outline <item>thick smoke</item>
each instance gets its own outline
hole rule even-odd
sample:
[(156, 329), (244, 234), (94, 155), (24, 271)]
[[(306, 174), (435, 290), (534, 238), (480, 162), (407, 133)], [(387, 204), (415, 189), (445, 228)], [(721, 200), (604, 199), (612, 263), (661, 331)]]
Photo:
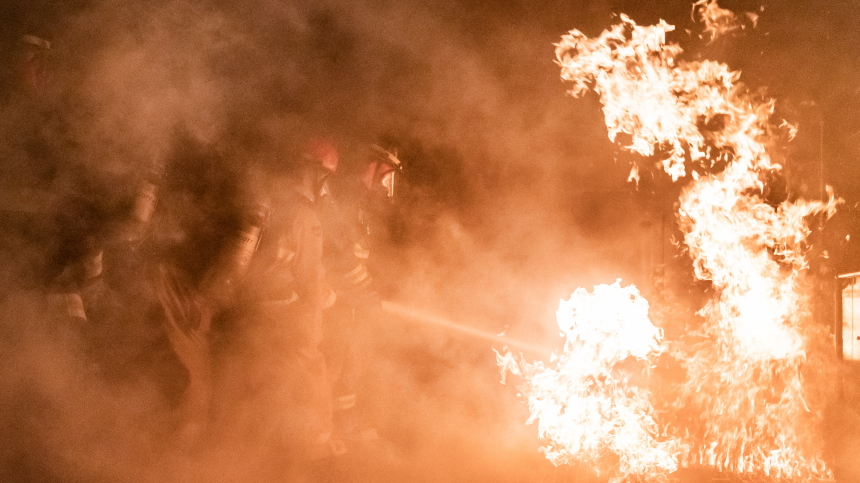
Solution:
[[(84, 0), (11, 6), (3, 19), (9, 53), (20, 35), (30, 32), (52, 40), (49, 85), (38, 102), (12, 92), (3, 99), (0, 145), (4, 166), (3, 198), (53, 215), (3, 221), (25, 229), (3, 241), (3, 311), (0, 381), (0, 479), (7, 481), (266, 481), (293, 477), (292, 468), (268, 468), (248, 445), (210, 444), (188, 448), (176, 434), (175, 397), (187, 383), (187, 375), (177, 369), (175, 387), (156, 387), (145, 379), (114, 385), (88, 367), (74, 328), (58, 329), (42, 309), (36, 288), (65, 260), (87, 251), (60, 241), (102, 237), (127, 212), (135, 183), (153, 171), (163, 175), (165, 195), (158, 206), (168, 238), (186, 242), (174, 256), (191, 273), (204, 273), (253, 194), (253, 170), (286, 171), (297, 162), (300, 144), (315, 134), (331, 138), (340, 150), (343, 177), (353, 174), (371, 142), (397, 150), (404, 165), (403, 190), (377, 238), (374, 269), (382, 297), (485, 330), (557, 349), (554, 314), (558, 302), (578, 287), (622, 280), (639, 285), (647, 298), (659, 291), (654, 276), (677, 289), (673, 296), (694, 308), (701, 289), (681, 267), (689, 265), (668, 241), (674, 232), (671, 205), (677, 195), (657, 173), (645, 173), (639, 190), (625, 183), (631, 155), (616, 151), (606, 137), (598, 100), (566, 98), (553, 61), (553, 42), (572, 27), (597, 34), (622, 10), (644, 23), (666, 16), (683, 30), (690, 6), (632, 5), (638, 2), (506, 2), (502, 4), (439, 4), (432, 2), (280, 2)], [(360, 400), (383, 440), (369, 465), (337, 464), (322, 473), (333, 481), (549, 481), (554, 475), (537, 452), (536, 431), (523, 425), (528, 413), (509, 387), (499, 386), (491, 344), (391, 317), (381, 317), (366, 330), (365, 372)], [(779, 60), (758, 67), (758, 53), (730, 54), (751, 65), (755, 81), (802, 101), (804, 84), (767, 71), (767, 66), (794, 65), (786, 53), (756, 36), (752, 42)], [(115, 337), (151, 320), (149, 314), (119, 308)], [(48, 200), (30, 203), (20, 186), (38, 186)], [(176, 367), (175, 356), (167, 352), (157, 358), (164, 367)], [(715, 42), (702, 50), (733, 52), (725, 43)], [(775, 5), (761, 13), (760, 28), (768, 27), (767, 14)], [(27, 172), (21, 181), (4, 174)]]

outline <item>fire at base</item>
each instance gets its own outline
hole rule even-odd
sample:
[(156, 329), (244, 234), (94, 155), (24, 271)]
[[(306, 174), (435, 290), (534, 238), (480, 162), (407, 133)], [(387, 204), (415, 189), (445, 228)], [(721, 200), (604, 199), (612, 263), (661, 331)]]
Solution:
[[(839, 200), (783, 202), (775, 207), (764, 200), (765, 177), (781, 169), (768, 153), (784, 137), (793, 137), (795, 129), (785, 122), (773, 123), (774, 100), (751, 93), (738, 81), (740, 74), (717, 62), (683, 62), (681, 47), (665, 41), (673, 27), (663, 22), (643, 28), (623, 14), (619, 23), (592, 40), (575, 30), (564, 36), (555, 50), (563, 79), (571, 84), (569, 93), (577, 98), (592, 89), (600, 97), (610, 139), (615, 141), (622, 132), (631, 141), (623, 148), (646, 157), (660, 157), (657, 165), (675, 180), (689, 179), (678, 203), (678, 221), (698, 279), (711, 282), (715, 297), (698, 313), (703, 325), (683, 340), (661, 344), (655, 333), (634, 332), (640, 345), (630, 343), (631, 331), (619, 327), (642, 327), (648, 316), (639, 312), (621, 313), (612, 305), (601, 308), (607, 313), (588, 318), (595, 327), (582, 334), (581, 317), (570, 323), (566, 314), (588, 313), (595, 307), (579, 289), (559, 311), (559, 324), (568, 340), (554, 367), (515, 362), (511, 355), (499, 356), (499, 365), (527, 379), (523, 388), (542, 436), (550, 442), (546, 455), (557, 465), (578, 458), (592, 461), (606, 474), (660, 479), (678, 466), (704, 466), (741, 475), (799, 481), (830, 481), (833, 475), (822, 460), (821, 401), (813, 405), (803, 376), (815, 362), (808, 349), (820, 334), (804, 324), (803, 296), (797, 280), (806, 266), (808, 222), (812, 215), (831, 217)], [(687, 375), (664, 414), (665, 434), (657, 428), (647, 392), (614, 375), (613, 365), (628, 356), (645, 362), (665, 348), (680, 361)], [(605, 297), (608, 289), (622, 298), (633, 293), (617, 285), (596, 287), (593, 297)], [(631, 446), (618, 441), (628, 429), (638, 436), (621, 440), (637, 442)], [(614, 453), (618, 460), (607, 463), (605, 454)], [(631, 318), (624, 322), (614, 320), (617, 315)], [(722, 23), (732, 20), (723, 10)], [(639, 179), (635, 165), (630, 179)]]
[(557, 314), (559, 328), (565, 339), (564, 352), (553, 357), (548, 367), (539, 361), (531, 364), (522, 360), (518, 363), (510, 352), (504, 355), (497, 354), (497, 361), (502, 368), (503, 383), (507, 370), (526, 378), (526, 383), (519, 388), (528, 399), (531, 412), (530, 422), (538, 421), (540, 437), (549, 443), (543, 450), (554, 465), (567, 464), (581, 460), (611, 462), (595, 469), (600, 475), (604, 466), (618, 466), (611, 471), (622, 474), (657, 475), (677, 470), (677, 442), (661, 440), (657, 426), (652, 416), (653, 411), (647, 389), (631, 382), (647, 373), (664, 348), (662, 330), (654, 326), (648, 318), (648, 304), (634, 286), (622, 287), (617, 283), (597, 286), (592, 294), (581, 288), (575, 291), (569, 300), (561, 302)]

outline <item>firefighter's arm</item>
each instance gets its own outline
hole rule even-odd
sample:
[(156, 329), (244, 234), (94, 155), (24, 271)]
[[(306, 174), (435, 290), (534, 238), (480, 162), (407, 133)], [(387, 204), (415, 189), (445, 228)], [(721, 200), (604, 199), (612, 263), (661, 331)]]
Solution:
[(362, 299), (375, 296), (373, 279), (369, 271), (368, 266), (369, 251), (360, 242), (356, 242), (353, 247), (354, 265), (352, 269), (344, 275), (345, 280), (350, 289), (351, 293), (358, 299)]
[(205, 420), (211, 398), (212, 385), (211, 362), (208, 337), (211, 324), (211, 313), (204, 299), (177, 275), (166, 267), (160, 266), (158, 272), (157, 292), (164, 314), (164, 327), (171, 346), (177, 357), (189, 372), (189, 386), (184, 398), (182, 407), (185, 423), (190, 426), (200, 427)]

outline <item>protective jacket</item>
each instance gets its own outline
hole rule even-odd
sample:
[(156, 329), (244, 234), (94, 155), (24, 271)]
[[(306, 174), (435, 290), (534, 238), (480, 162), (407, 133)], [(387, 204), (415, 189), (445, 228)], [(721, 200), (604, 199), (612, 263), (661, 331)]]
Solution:
[(330, 292), (322, 262), (322, 228), (309, 200), (299, 195), (292, 195), (273, 201), (269, 226), (263, 235), (243, 283), (244, 316), (237, 335), (238, 347), (232, 353), (235, 358), (226, 377), (242, 384), (238, 391), (238, 412), (251, 411), (260, 415), (257, 428), (242, 428), (251, 432), (258, 441), (296, 454), (319, 453), (328, 442), (331, 432), (331, 392), (328, 381), (325, 361), (319, 347), (322, 340), (322, 311)]

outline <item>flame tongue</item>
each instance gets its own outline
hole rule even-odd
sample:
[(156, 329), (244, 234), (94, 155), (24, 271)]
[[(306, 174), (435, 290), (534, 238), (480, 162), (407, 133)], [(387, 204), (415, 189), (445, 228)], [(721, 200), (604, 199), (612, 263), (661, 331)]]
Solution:
[[(773, 100), (748, 95), (737, 82), (740, 73), (732, 71), (724, 64), (710, 61), (685, 63), (677, 60), (682, 51), (679, 46), (666, 43), (665, 36), (675, 28), (662, 21), (656, 26), (642, 27), (622, 13), (620, 22), (594, 40), (575, 30), (564, 36), (556, 48), (557, 63), (561, 66), (561, 78), (570, 82), (569, 93), (577, 98), (592, 88), (600, 97), (610, 140), (615, 141), (619, 133), (631, 135), (631, 141), (625, 148), (647, 157), (655, 154), (658, 149), (668, 154), (660, 165), (676, 181), (686, 174), (685, 159), (688, 155), (692, 162), (709, 166), (716, 154), (732, 152), (737, 163), (748, 170), (773, 168), (761, 140), (773, 137), (776, 129), (768, 122), (774, 106)], [(743, 169), (734, 173), (743, 178), (749, 178)]]

